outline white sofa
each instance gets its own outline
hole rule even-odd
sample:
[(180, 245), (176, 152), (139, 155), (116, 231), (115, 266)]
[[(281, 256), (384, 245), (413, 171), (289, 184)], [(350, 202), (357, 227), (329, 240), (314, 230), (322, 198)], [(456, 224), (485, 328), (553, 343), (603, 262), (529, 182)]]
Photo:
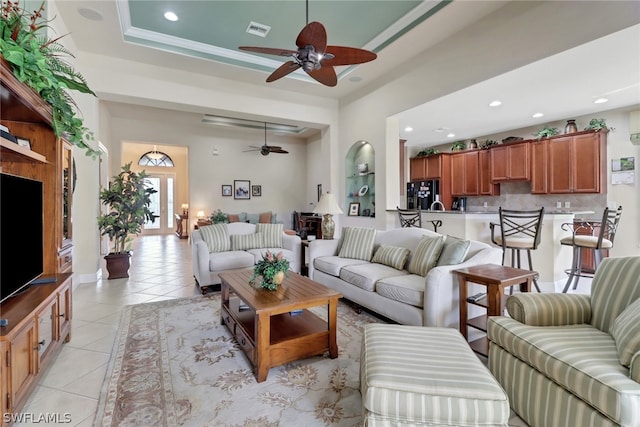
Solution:
[[(413, 253), (424, 236), (438, 237), (443, 235), (421, 228), (403, 228), (384, 231), (376, 231), (373, 253), (382, 245), (407, 248), (411, 252), (403, 270), (397, 270), (386, 265), (355, 259), (338, 257), (342, 240), (315, 240), (309, 244), (309, 277), (316, 281), (341, 293), (346, 298), (359, 305), (401, 324), (421, 326), (454, 327), (459, 328), (459, 300), (458, 281), (453, 277), (452, 270), (482, 264), (501, 264), (502, 253), (500, 249), (478, 241), (470, 241), (469, 249), (461, 264), (434, 266), (424, 277), (409, 273), (406, 268), (410, 263)], [(477, 285), (469, 285), (469, 295), (486, 291), (485, 287)], [(470, 316), (481, 314), (473, 311), (477, 307), (470, 307)]]
[[(191, 236), (193, 271), (196, 282), (204, 294), (208, 288), (219, 291), (220, 283), (219, 273), (228, 270), (251, 267), (257, 263), (267, 251), (274, 253), (283, 252), (284, 257), (290, 262), (290, 270), (299, 273), (301, 264), (301, 240), (299, 236), (282, 233), (282, 247), (263, 247), (245, 250), (232, 250), (210, 253), (208, 245), (203, 239), (199, 230), (193, 230)], [(229, 235), (243, 235), (256, 233), (256, 224), (238, 222), (226, 224)]]

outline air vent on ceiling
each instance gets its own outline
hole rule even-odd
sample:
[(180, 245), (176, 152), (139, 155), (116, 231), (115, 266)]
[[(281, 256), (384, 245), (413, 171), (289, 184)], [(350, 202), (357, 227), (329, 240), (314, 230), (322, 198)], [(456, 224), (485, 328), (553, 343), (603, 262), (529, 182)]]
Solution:
[(246, 31), (247, 33), (255, 35), (262, 37), (266, 37), (271, 28), (270, 26), (258, 23), (251, 21)]

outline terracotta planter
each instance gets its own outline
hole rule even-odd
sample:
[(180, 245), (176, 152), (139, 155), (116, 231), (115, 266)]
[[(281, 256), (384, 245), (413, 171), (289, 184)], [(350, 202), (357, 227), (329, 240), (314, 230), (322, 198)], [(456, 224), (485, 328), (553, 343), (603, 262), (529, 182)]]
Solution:
[(106, 267), (109, 274), (108, 279), (129, 278), (128, 271), (130, 265), (130, 261), (131, 253), (117, 254), (112, 253), (104, 257), (106, 261)]

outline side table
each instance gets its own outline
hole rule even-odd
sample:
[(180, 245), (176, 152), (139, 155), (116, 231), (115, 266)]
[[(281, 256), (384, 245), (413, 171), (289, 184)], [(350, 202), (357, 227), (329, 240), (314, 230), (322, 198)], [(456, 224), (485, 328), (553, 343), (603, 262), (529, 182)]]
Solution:
[[(486, 333), (487, 329), (487, 317), (501, 315), (503, 314), (507, 297), (504, 292), (506, 288), (516, 285), (520, 285), (520, 292), (530, 292), (533, 279), (538, 273), (534, 271), (526, 270), (493, 264), (487, 264), (454, 270), (453, 274), (457, 275), (459, 284), (459, 292), (460, 332), (468, 340), (468, 326)], [(477, 353), (486, 357), (488, 353), (488, 339), (484, 336), (469, 343), (470, 347)], [(487, 293), (481, 296), (468, 297), (467, 283), (474, 283), (487, 287)], [(468, 319), (467, 303), (485, 308), (487, 314)]]
[(186, 226), (184, 225), (184, 221), (188, 221), (188, 215), (175, 213), (176, 227), (176, 234), (180, 239), (184, 239), (188, 238), (188, 225)]
[(308, 264), (306, 261), (306, 253), (307, 249), (309, 246), (309, 240), (305, 240), (307, 239), (301, 241), (301, 259), (300, 274), (303, 276), (307, 276), (308, 278)]

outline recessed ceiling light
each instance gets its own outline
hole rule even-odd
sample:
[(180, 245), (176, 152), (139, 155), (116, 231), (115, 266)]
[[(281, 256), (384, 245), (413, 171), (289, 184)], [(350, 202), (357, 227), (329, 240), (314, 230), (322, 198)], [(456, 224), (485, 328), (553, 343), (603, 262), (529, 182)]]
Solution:
[(599, 97), (601, 98), (598, 98), (593, 102), (597, 104), (604, 103), (608, 102), (608, 99), (603, 97)]
[(266, 37), (269, 32), (271, 28), (271, 26), (270, 26), (252, 21), (251, 20), (246, 30), (247, 33), (258, 36), (262, 37)]
[(90, 20), (93, 21), (99, 21), (103, 20), (103, 18), (102, 14), (98, 11), (94, 9), (90, 8), (78, 8), (78, 13), (85, 18)]
[(544, 114), (539, 112), (536, 113), (531, 116), (534, 118), (539, 118), (544, 116)]
[(407, 132), (412, 132), (413, 130), (413, 128), (409, 126), (408, 126), (404, 128), (404, 131)]
[(168, 11), (164, 13), (165, 20), (166, 19), (173, 22), (178, 20), (178, 16), (175, 13), (171, 11)]
[(435, 132), (441, 133), (447, 130), (449, 130), (449, 128), (445, 127), (441, 127), (433, 130)]
[(448, 136), (446, 137), (450, 138), (455, 137), (455, 134), (454, 133), (450, 133), (446, 135)]
[(491, 107), (496, 107), (501, 105), (502, 103), (502, 102), (498, 100), (495, 100), (489, 103), (490, 108)]

